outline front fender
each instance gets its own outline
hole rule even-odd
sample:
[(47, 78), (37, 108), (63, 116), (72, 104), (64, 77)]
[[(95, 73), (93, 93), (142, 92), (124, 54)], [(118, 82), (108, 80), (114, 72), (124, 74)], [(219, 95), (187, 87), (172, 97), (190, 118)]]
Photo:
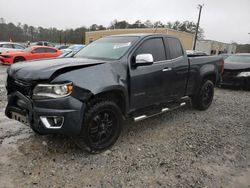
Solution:
[(127, 104), (128, 98), (127, 73), (126, 68), (122, 63), (118, 62), (112, 62), (110, 63), (106, 63), (94, 66), (81, 68), (79, 69), (64, 73), (63, 73), (55, 78), (52, 82), (53, 83), (66, 81), (70, 81), (73, 82), (74, 86), (89, 91), (92, 95), (96, 95), (105, 92), (114, 90), (122, 92), (125, 98)]

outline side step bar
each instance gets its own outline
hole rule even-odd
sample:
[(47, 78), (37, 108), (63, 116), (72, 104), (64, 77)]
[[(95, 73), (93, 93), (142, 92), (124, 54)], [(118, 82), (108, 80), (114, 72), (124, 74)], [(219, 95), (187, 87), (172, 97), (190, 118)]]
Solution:
[(169, 111), (174, 110), (186, 105), (186, 102), (181, 102), (183, 103), (179, 103), (181, 104), (177, 106), (172, 108), (171, 109), (166, 107), (167, 108), (163, 108), (160, 110), (162, 111), (151, 115), (146, 116), (148, 115), (144, 115), (138, 116), (133, 118), (135, 122), (136, 122), (149, 118), (163, 113)]

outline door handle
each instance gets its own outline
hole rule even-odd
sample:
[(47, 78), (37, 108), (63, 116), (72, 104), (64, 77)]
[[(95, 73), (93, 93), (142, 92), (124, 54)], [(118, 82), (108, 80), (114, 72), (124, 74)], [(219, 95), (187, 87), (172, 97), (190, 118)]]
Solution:
[(170, 71), (173, 69), (171, 67), (167, 67), (167, 68), (162, 69), (163, 72)]

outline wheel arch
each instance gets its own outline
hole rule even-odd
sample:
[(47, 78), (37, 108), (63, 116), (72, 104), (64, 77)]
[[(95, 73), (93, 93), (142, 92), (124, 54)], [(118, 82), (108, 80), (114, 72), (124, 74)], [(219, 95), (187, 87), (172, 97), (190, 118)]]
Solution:
[(217, 75), (215, 71), (208, 71), (210, 72), (205, 72), (205, 73), (200, 75), (198, 81), (196, 83), (194, 88), (195, 88), (193, 93), (189, 96), (193, 96), (198, 92), (199, 92), (200, 89), (203, 83), (207, 80), (209, 80), (213, 82), (214, 86), (216, 85), (217, 81)]
[(105, 99), (110, 100), (116, 103), (121, 110), (122, 114), (125, 115), (127, 114), (128, 110), (128, 98), (126, 93), (122, 88), (118, 87), (111, 87), (113, 88), (108, 88), (101, 91), (95, 94), (93, 94), (89, 100), (100, 99)]
[(203, 74), (202, 81), (203, 82), (205, 81), (208, 80), (212, 81), (215, 86), (217, 82), (217, 77), (215, 72), (211, 72), (209, 73), (208, 73), (204, 75)]
[(207, 79), (211, 80), (214, 84), (215, 85), (218, 79), (218, 68), (217, 70), (216, 65), (212, 64), (207, 64), (203, 65), (200, 69), (200, 76), (201, 80), (200, 78), (201, 83), (200, 83), (201, 85), (203, 81)]
[(22, 56), (15, 56), (13, 59), (13, 63), (15, 60), (16, 59), (20, 58), (25, 60), (23, 61), (26, 61), (26, 58)]

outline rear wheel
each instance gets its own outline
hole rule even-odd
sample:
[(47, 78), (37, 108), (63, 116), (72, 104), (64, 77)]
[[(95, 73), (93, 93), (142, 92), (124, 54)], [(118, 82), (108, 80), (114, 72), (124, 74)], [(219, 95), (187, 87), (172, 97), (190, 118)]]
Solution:
[(22, 62), (20, 61), (25, 61), (25, 58), (21, 57), (16, 57), (13, 62), (13, 63)]
[(192, 97), (192, 103), (195, 108), (200, 110), (204, 110), (208, 109), (211, 104), (213, 100), (214, 94), (214, 85), (212, 81), (208, 80), (207, 80), (205, 81), (204, 81), (200, 88), (200, 89), (196, 95)]
[(99, 152), (108, 148), (114, 144), (117, 140), (121, 132), (122, 122), (122, 114), (120, 109), (115, 102), (111, 101), (106, 101), (104, 100), (90, 106), (86, 113), (84, 118), (84, 122), (82, 130), (82, 136), (86, 145), (91, 152)]

